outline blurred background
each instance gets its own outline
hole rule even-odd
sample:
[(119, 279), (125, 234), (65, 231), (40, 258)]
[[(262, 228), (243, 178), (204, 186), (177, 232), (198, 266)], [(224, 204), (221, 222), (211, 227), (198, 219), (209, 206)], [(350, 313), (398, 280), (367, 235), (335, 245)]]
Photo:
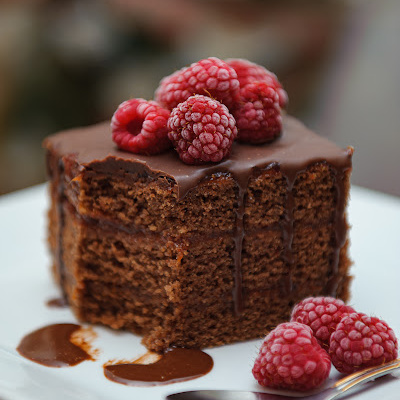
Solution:
[(151, 98), (161, 78), (188, 64), (210, 56), (225, 58), (242, 57), (263, 65), (277, 74), (289, 94), (289, 112), (302, 120), (311, 128), (342, 146), (353, 145), (355, 149), (353, 183), (400, 196), (400, 0), (283, 0), (278, 2), (263, 0), (0, 0), (0, 195), (45, 181), (44, 153), (40, 145), (44, 137), (59, 130), (86, 125), (110, 118), (118, 104), (131, 97)]

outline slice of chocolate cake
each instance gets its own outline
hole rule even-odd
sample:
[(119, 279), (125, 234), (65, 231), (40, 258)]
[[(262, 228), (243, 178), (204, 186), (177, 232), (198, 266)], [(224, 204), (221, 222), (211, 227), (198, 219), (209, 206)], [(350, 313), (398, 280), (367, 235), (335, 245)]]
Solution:
[(311, 132), (295, 119), (285, 116), (282, 136), (273, 143), (259, 146), (234, 143), (230, 157), (218, 164), (197, 166), (183, 164), (173, 150), (156, 156), (137, 155), (118, 150), (112, 140), (108, 123), (60, 133), (46, 139), (51, 201), (49, 216), (49, 240), (56, 277), (66, 298), (79, 320), (131, 330), (144, 336), (143, 342), (149, 349), (159, 351), (171, 346), (190, 347), (207, 347), (264, 336), (269, 329), (289, 318), (292, 305), (307, 296), (330, 295), (348, 300), (350, 284), (346, 212), (351, 167), (352, 149), (342, 149)]

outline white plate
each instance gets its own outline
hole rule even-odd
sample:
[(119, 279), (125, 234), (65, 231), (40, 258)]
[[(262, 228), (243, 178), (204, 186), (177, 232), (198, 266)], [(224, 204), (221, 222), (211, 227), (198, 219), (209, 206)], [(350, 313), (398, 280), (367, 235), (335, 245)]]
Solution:
[[(139, 388), (126, 386), (111, 382), (104, 377), (102, 364), (110, 359), (129, 358), (133, 359), (145, 353), (146, 349), (140, 343), (140, 337), (127, 333), (116, 332), (97, 326), (93, 328), (99, 337), (93, 344), (102, 351), (96, 362), (84, 362), (72, 368), (47, 368), (28, 361), (17, 355), (15, 349), (22, 337), (33, 330), (49, 324), (63, 322), (77, 322), (68, 309), (49, 308), (45, 304), (47, 300), (58, 296), (59, 292), (51, 279), (49, 271), (49, 260), (46, 249), (45, 217), (47, 202), (45, 186), (41, 185), (0, 198), (0, 396), (2, 400), (69, 399), (162, 399), (169, 393), (202, 388), (215, 389), (261, 390), (252, 377), (251, 369), (260, 341), (252, 341), (206, 350), (214, 359), (214, 368), (209, 374), (195, 380), (163, 386)], [(400, 337), (400, 293), (399, 289), (400, 275), (400, 199), (359, 188), (353, 188), (349, 213), (352, 226), (351, 234), (352, 244), (351, 253), (355, 263), (353, 270), (355, 277), (352, 287), (352, 304), (357, 310), (384, 318)], [(357, 399), (376, 399), (379, 395), (386, 399), (399, 399), (400, 379), (387, 379), (384, 384), (380, 384), (356, 394)]]

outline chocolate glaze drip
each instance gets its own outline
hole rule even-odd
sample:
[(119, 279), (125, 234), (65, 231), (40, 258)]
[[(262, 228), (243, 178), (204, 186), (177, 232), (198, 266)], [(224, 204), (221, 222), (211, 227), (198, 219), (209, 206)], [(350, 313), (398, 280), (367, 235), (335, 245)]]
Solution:
[[(292, 289), (291, 274), (293, 267), (292, 243), (293, 239), (293, 211), (294, 205), (292, 189), (299, 172), (303, 171), (310, 165), (320, 162), (327, 162), (336, 172), (337, 207), (335, 219), (336, 239), (336, 249), (333, 264), (333, 276), (337, 273), (340, 249), (345, 241), (346, 224), (344, 214), (345, 201), (343, 185), (346, 171), (351, 168), (352, 149), (341, 149), (328, 140), (313, 133), (297, 120), (288, 116), (284, 116), (283, 135), (271, 144), (256, 146), (234, 143), (230, 157), (226, 160), (215, 165), (193, 166), (182, 163), (174, 151), (155, 156), (144, 156), (120, 151), (113, 145), (108, 122), (80, 130), (75, 130), (61, 133), (47, 139), (45, 146), (56, 151), (61, 155), (72, 154), (77, 164), (85, 168), (108, 174), (127, 172), (156, 179), (163, 177), (170, 180), (178, 201), (188, 194), (201, 180), (222, 173), (231, 175), (239, 187), (234, 240), (235, 248), (232, 255), (234, 263), (234, 297), (236, 314), (243, 310), (241, 257), (244, 234), (244, 206), (248, 182), (254, 171), (278, 165), (287, 182), (286, 212), (283, 227), (283, 237), (286, 250), (283, 257), (288, 269), (286, 288), (289, 293)], [(334, 290), (336, 286), (333, 278), (330, 290)]]
[(159, 360), (152, 364), (141, 365), (143, 364), (128, 363), (108, 365), (104, 365), (104, 374), (110, 380), (122, 384), (132, 386), (151, 386), (162, 385), (190, 380), (200, 377), (208, 373), (213, 368), (213, 360), (209, 355), (199, 350), (193, 349), (176, 348), (168, 350)]
[(296, 178), (299, 172), (297, 171), (288, 170), (285, 175), (287, 183), (286, 198), (286, 208), (282, 227), (283, 247), (284, 245), (283, 259), (287, 266), (288, 270), (284, 289), (287, 295), (292, 291), (293, 287), (292, 280), (292, 273), (294, 265), (294, 259), (293, 255), (292, 246), (294, 234), (294, 219), (293, 215), (295, 203), (294, 204), (293, 188)]
[(245, 211), (245, 197), (250, 175), (239, 175), (236, 180), (238, 187), (238, 203), (236, 212), (236, 216), (234, 238), (234, 244), (235, 244), (232, 257), (234, 264), (234, 286), (233, 290), (234, 308), (236, 315), (238, 315), (243, 312), (244, 306), (242, 286), (242, 273), (241, 266), (243, 243), (245, 235), (244, 223)]
[(76, 365), (85, 360), (90, 360), (93, 358), (85, 351), (71, 342), (71, 335), (82, 328), (78, 325), (74, 324), (56, 324), (41, 328), (25, 336), (21, 341), (17, 348), (20, 355), (30, 360), (48, 367), (64, 367)]

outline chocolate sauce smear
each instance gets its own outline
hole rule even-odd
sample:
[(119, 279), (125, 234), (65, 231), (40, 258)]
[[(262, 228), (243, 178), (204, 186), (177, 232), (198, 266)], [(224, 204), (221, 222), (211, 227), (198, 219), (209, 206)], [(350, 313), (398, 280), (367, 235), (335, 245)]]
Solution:
[(54, 299), (49, 299), (46, 303), (47, 306), (51, 308), (64, 308), (68, 307), (68, 302), (63, 298), (52, 298)]
[(39, 329), (25, 336), (21, 341), (17, 348), (20, 355), (32, 361), (48, 367), (66, 367), (76, 365), (86, 360), (92, 360), (92, 357), (84, 350), (71, 342), (71, 336), (82, 327), (75, 324), (54, 324)]
[(132, 386), (155, 386), (168, 384), (190, 380), (201, 377), (209, 372), (213, 366), (213, 360), (209, 355), (199, 350), (193, 349), (175, 348), (167, 351), (159, 360), (152, 364), (143, 365), (132, 363), (117, 364), (104, 366), (104, 374), (110, 380), (122, 384)]

